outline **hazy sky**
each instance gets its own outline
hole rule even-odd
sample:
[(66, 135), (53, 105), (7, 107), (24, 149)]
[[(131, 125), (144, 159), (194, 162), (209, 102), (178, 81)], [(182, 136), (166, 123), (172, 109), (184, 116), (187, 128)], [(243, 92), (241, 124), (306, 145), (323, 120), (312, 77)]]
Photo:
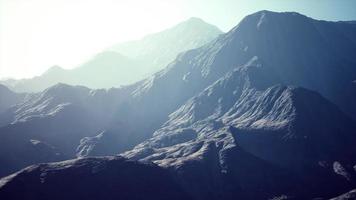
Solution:
[(296, 11), (314, 18), (330, 20), (356, 20), (356, 0), (0, 0), (0, 78), (7, 77), (14, 77), (19, 78), (39, 75), (52, 65), (57, 65), (67, 68), (75, 67), (101, 50), (116, 43), (133, 39), (137, 39), (149, 33), (156, 32), (171, 26), (190, 17), (199, 17), (208, 22), (216, 25), (226, 32), (234, 26), (245, 16), (259, 10), (286, 11)]

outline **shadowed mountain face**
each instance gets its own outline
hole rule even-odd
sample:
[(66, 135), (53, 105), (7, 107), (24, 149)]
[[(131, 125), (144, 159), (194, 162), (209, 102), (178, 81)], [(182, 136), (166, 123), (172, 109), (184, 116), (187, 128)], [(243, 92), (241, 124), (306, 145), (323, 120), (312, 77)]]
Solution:
[[(115, 108), (131, 89), (128, 87), (124, 89), (94, 90), (79, 86), (74, 87), (62, 84), (58, 84), (40, 93), (30, 95), (21, 103), (8, 110), (2, 117), (4, 126), (0, 127), (0, 150), (0, 162), (5, 164), (0, 170), (0, 176), (4, 175), (34, 163), (50, 161), (56, 161), (75, 157), (77, 147), (82, 138), (96, 135), (100, 131), (106, 129), (109, 125)], [(46, 157), (41, 157), (41, 154), (34, 154), (32, 150), (34, 145), (31, 141), (37, 141), (50, 147), (51, 148), (40, 148), (44, 155), (51, 155)], [(55, 151), (46, 152), (50, 149), (55, 149)]]
[(92, 88), (111, 88), (131, 84), (144, 78), (162, 69), (176, 58), (178, 54), (190, 49), (198, 48), (216, 38), (221, 32), (218, 28), (203, 21), (197, 18), (192, 18), (164, 31), (146, 36), (141, 40), (118, 44), (98, 54), (86, 62), (75, 68), (70, 70), (64, 69), (58, 66), (54, 66), (40, 76), (29, 79), (13, 80), (2, 81), (1, 83), (6, 85), (15, 91), (20, 92), (39, 92), (58, 83), (63, 83), (73, 85), (80, 85)]
[[(232, 30), (198, 49), (190, 50), (180, 55), (163, 70), (144, 80), (130, 86), (109, 90), (91, 90), (86, 88), (58, 85), (32, 96), (24, 103), (17, 105), (7, 116), (9, 125), (0, 128), (0, 142), (4, 141), (1, 137), (12, 139), (14, 134), (23, 141), (37, 140), (52, 146), (69, 157), (76, 157), (111, 155), (119, 153), (123, 156), (135, 160), (154, 163), (170, 171), (181, 188), (193, 199), (329, 199), (356, 188), (356, 141), (355, 104), (354, 81), (356, 77), (356, 27), (353, 23), (317, 21), (296, 13), (278, 13), (262, 11), (246, 17)], [(13, 152), (5, 144), (2, 152)], [(27, 155), (21, 149), (16, 155)], [(4, 153), (0, 159), (10, 158)], [(29, 159), (26, 164), (36, 163)], [(6, 178), (3, 187), (9, 184)], [(18, 162), (11, 160), (12, 165)]]
[(89, 158), (77, 160), (71, 160), (59, 163), (41, 164), (29, 167), (13, 175), (1, 179), (0, 186), (0, 199), (36, 199), (40, 200), (51, 199), (66, 199), (71, 200), (84, 198), (89, 200), (100, 199), (138, 199), (190, 199), (182, 190), (167, 171), (160, 168), (154, 165), (143, 164), (118, 157), (104, 157), (100, 158)]
[(18, 104), (16, 103), (20, 103), (25, 97), (25, 94), (18, 94), (10, 90), (5, 86), (0, 84), (0, 113), (4, 112), (12, 106)]

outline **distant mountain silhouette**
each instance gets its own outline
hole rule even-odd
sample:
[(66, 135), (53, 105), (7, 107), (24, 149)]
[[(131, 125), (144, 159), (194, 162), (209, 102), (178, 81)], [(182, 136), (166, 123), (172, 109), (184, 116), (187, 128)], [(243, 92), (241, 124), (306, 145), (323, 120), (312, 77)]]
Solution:
[(197, 18), (192, 18), (164, 31), (149, 35), (140, 40), (123, 43), (118, 44), (102, 52), (75, 68), (70, 70), (66, 70), (58, 66), (53, 66), (40, 76), (29, 79), (24, 79), (16, 80), (12, 79), (0, 82), (15, 91), (20, 92), (39, 92), (58, 83), (64, 83), (72, 85), (80, 85), (92, 88), (110, 88), (130, 84), (149, 76), (163, 68), (175, 59), (178, 54), (187, 50), (197, 48), (209, 42), (222, 33), (218, 28), (203, 21)]
[(142, 71), (148, 75), (161, 69), (162, 69), (176, 58), (178, 54), (188, 50), (200, 47), (216, 38), (216, 37), (222, 33), (218, 28), (198, 18), (193, 17), (173, 27), (161, 32), (149, 35), (140, 40), (128, 42), (116, 45), (108, 49), (110, 50), (118, 52), (132, 59), (138, 60), (145, 65), (139, 71)]

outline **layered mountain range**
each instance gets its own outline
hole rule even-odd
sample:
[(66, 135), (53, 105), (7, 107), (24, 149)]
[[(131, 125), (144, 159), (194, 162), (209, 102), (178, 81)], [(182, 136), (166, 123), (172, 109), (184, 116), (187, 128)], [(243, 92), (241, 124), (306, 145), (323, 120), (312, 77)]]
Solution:
[(33, 78), (16, 80), (17, 79), (11, 79), (0, 82), (16, 92), (39, 92), (58, 83), (63, 83), (73, 85), (79, 85), (97, 89), (116, 87), (133, 83), (149, 76), (158, 71), (174, 60), (179, 53), (191, 49), (197, 48), (209, 42), (222, 33), (218, 28), (197, 18), (192, 18), (180, 23), (173, 27), (157, 33), (146, 36), (140, 40), (121, 43), (106, 49), (82, 64), (72, 69), (65, 69), (59, 66), (53, 66), (41, 75)]
[[(294, 12), (281, 13), (261, 11), (244, 18), (236, 27), (203, 46), (182, 53), (164, 69), (145, 79), (134, 84), (116, 89), (104, 90), (94, 90), (83, 87), (58, 84), (41, 92), (30, 95), (0, 114), (0, 154), (1, 176), (10, 175), (0, 179), (0, 197), (11, 199), (38, 199), (42, 193), (47, 197), (71, 199), (93, 197), (143, 199), (137, 192), (160, 199), (173, 198), (178, 192), (185, 199), (346, 199), (354, 194), (356, 186), (356, 92), (355, 88), (356, 72), (356, 24), (347, 22), (332, 22), (315, 20)], [(41, 162), (57, 161), (77, 157), (76, 160), (34, 165), (13, 174), (9, 174), (24, 167)], [(164, 194), (157, 193), (156, 186), (162, 184), (167, 188)], [(136, 187), (131, 183), (144, 176)], [(156, 181), (155, 173), (165, 174)], [(69, 183), (58, 187), (58, 181)], [(28, 191), (18, 195), (17, 190)], [(90, 156), (115, 156), (111, 157), (94, 157)], [(98, 188), (96, 193), (90, 188)], [(149, 183), (153, 186), (147, 191)], [(141, 51), (132, 54), (140, 55)]]

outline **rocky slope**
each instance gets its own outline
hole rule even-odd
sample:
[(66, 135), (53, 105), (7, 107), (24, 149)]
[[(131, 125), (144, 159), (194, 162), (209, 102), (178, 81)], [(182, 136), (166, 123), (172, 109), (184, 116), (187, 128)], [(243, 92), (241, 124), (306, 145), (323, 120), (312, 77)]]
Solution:
[[(181, 178), (183, 183), (196, 199), (205, 199), (213, 196), (217, 199), (221, 198), (266, 199), (282, 195), (301, 198), (323, 197), (328, 198), (347, 190), (356, 183), (356, 174), (354, 170), (356, 150), (355, 122), (336, 107), (317, 93), (300, 88), (273, 86), (263, 90), (258, 90), (252, 87), (255, 83), (238, 70), (229, 74), (187, 101), (184, 105), (171, 114), (169, 119), (160, 129), (155, 132), (153, 137), (122, 155), (132, 159), (144, 161), (151, 161), (161, 166), (183, 174)], [(276, 181), (263, 183), (260, 177)], [(210, 184), (219, 183), (219, 189), (212, 190), (215, 186)], [(307, 189), (298, 188), (298, 185), (308, 185)], [(235, 186), (235, 190), (229, 190), (230, 185)], [(328, 186), (328, 182), (333, 182), (332, 186)], [(198, 176), (192, 179), (191, 175)], [(266, 170), (263, 166), (269, 166)], [(259, 193), (255, 193), (258, 187)], [(207, 193), (201, 191), (213, 191)], [(247, 175), (242, 175), (242, 171)]]
[[(93, 90), (79, 86), (75, 87), (62, 84), (58, 84), (42, 92), (29, 95), (23, 102), (13, 107), (1, 116), (3, 127), (0, 127), (0, 162), (4, 164), (0, 171), (0, 176), (2, 176), (26, 166), (40, 162), (56, 161), (75, 157), (77, 145), (82, 138), (94, 135), (110, 126), (110, 122), (116, 106), (121, 96), (125, 96), (129, 89)], [(39, 146), (41, 153), (34, 153)], [(37, 143), (45, 145), (38, 146)]]

